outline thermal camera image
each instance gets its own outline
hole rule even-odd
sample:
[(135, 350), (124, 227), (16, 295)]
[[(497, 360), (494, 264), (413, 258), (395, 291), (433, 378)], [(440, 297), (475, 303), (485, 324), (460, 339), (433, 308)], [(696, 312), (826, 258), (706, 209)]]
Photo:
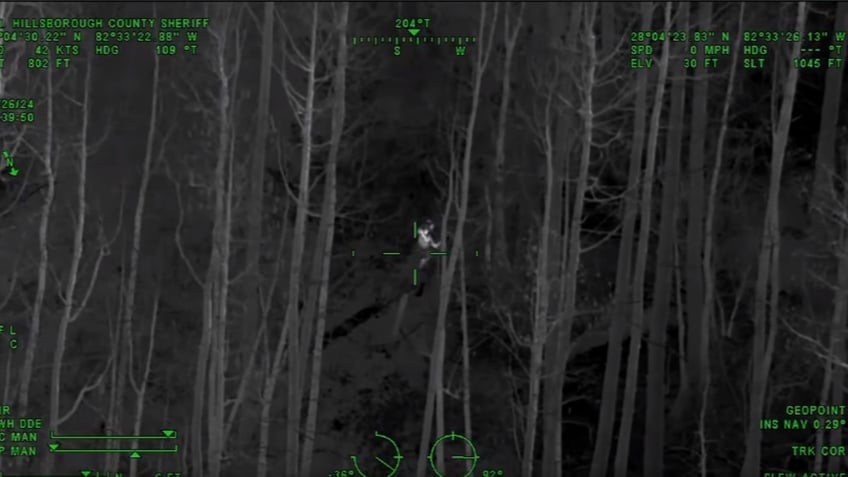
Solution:
[(848, 2), (0, 2), (0, 477), (846, 477), (846, 375), (848, 364), (848, 104), (845, 70)]

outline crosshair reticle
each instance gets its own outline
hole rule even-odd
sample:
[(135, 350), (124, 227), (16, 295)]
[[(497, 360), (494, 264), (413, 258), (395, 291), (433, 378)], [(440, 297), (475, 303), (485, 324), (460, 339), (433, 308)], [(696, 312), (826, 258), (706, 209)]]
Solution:
[(439, 446), (445, 446), (447, 451), (446, 459), (453, 461), (462, 461), (466, 462), (470, 461), (471, 465), (463, 469), (464, 474), (454, 474), (461, 477), (472, 477), (479, 459), (476, 448), (470, 439), (463, 435), (452, 432), (437, 439), (432, 446), (428, 457), (431, 467), (437, 477), (454, 477), (454, 475), (448, 475), (446, 469), (439, 469), (437, 466), (435, 453)]
[[(444, 239), (438, 241), (430, 235), (431, 231), (430, 224), (420, 224), (417, 222), (413, 222), (413, 238), (417, 245), (419, 254), (423, 254), (426, 256), (418, 261), (412, 271), (412, 287), (418, 287), (421, 278), (420, 274), (421, 269), (428, 263), (430, 257), (441, 257), (448, 256), (448, 252), (442, 249), (445, 244)], [(401, 252), (397, 251), (383, 251), (382, 256), (402, 256)], [(474, 256), (479, 258), (480, 254), (478, 249), (474, 249)], [(352, 249), (351, 254), (352, 258), (356, 256), (356, 251)]]

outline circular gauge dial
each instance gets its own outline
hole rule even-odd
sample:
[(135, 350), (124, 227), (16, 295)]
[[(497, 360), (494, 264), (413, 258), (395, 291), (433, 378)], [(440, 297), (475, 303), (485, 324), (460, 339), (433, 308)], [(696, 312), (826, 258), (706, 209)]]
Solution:
[(393, 439), (376, 431), (374, 434), (375, 438), (379, 440), (372, 455), (366, 458), (360, 459), (356, 456), (351, 456), (354, 469), (359, 477), (392, 477), (396, 475), (399, 470), (401, 461), (403, 457), (400, 452), (399, 448)]
[[(437, 439), (432, 446), (428, 457), (431, 467), (437, 477), (472, 477), (479, 459), (476, 449), (471, 440), (463, 435), (452, 432)], [(436, 457), (436, 451), (441, 448), (445, 456), (445, 469), (439, 468)]]

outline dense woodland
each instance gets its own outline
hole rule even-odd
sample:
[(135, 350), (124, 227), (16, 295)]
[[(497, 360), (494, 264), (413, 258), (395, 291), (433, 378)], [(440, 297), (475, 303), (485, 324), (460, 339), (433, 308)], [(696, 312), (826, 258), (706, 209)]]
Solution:
[[(181, 452), (133, 459), (124, 454), (56, 454), (40, 450), (36, 460), (0, 454), (0, 472), (22, 474), (72, 473), (87, 468), (133, 476), (176, 470), (191, 476), (324, 476), (360, 465), (368, 476), (388, 475), (378, 457), (394, 465), (394, 449), (375, 432), (393, 438), (402, 453), (397, 476), (464, 475), (475, 462), (450, 458), (471, 451), (462, 444), (441, 447), (428, 459), (434, 441), (452, 431), (470, 438), (480, 457), (473, 475), (536, 476), (761, 476), (764, 472), (845, 471), (845, 458), (793, 455), (791, 445), (842, 445), (843, 429), (762, 430), (761, 419), (787, 418), (785, 406), (844, 403), (848, 306), (848, 155), (843, 68), (795, 68), (796, 58), (846, 59), (835, 32), (848, 32), (848, 3), (622, 2), (476, 3), (0, 3), (0, 18), (123, 17), (209, 17), (195, 54), (157, 55), (153, 43), (126, 42), (115, 57), (98, 56), (89, 36), (68, 68), (27, 69), (38, 42), (5, 41), (0, 98), (35, 98), (34, 123), (2, 123), (0, 137), (15, 166), (4, 162), (0, 193), (0, 324), (16, 328), (19, 348), (0, 347), (0, 399), (18, 416), (43, 416), (46, 433), (138, 436), (176, 428)], [(464, 56), (449, 45), (365, 44), (353, 37), (412, 35), (395, 24), (397, 18), (430, 18), (420, 36), (474, 36)], [(763, 68), (745, 68), (744, 31), (799, 32), (804, 41), (768, 41)], [(635, 41), (631, 32), (718, 32), (705, 43), (728, 47), (713, 67), (685, 68), (686, 58), (705, 65), (704, 42), (667, 36)], [(651, 68), (631, 68), (631, 45), (653, 45)], [(140, 446), (141, 442), (111, 439), (98, 444), (111, 449)], [(828, 32), (811, 41), (806, 32)]]

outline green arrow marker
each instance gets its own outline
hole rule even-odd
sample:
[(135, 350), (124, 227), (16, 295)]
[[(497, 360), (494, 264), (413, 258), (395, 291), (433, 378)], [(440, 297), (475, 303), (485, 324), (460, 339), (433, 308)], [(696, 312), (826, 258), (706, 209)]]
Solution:
[(53, 443), (49, 444), (50, 451), (56, 451), (60, 447), (58, 443)]
[(410, 35), (414, 37), (415, 36), (420, 32), (420, 29), (408, 29), (408, 31), (410, 34)]
[(89, 477), (91, 473), (91, 471), (85, 470), (80, 471), (80, 472), (83, 477)]
[(172, 429), (162, 429), (161, 431), (163, 435), (169, 438), (175, 438), (176, 435), (176, 431)]
[(9, 174), (14, 177), (18, 175), (19, 174), (19, 170), (17, 168), (11, 167), (10, 171), (9, 169)]
[(139, 453), (138, 452), (134, 452), (130, 454), (130, 458), (135, 459), (139, 459), (141, 457)]

